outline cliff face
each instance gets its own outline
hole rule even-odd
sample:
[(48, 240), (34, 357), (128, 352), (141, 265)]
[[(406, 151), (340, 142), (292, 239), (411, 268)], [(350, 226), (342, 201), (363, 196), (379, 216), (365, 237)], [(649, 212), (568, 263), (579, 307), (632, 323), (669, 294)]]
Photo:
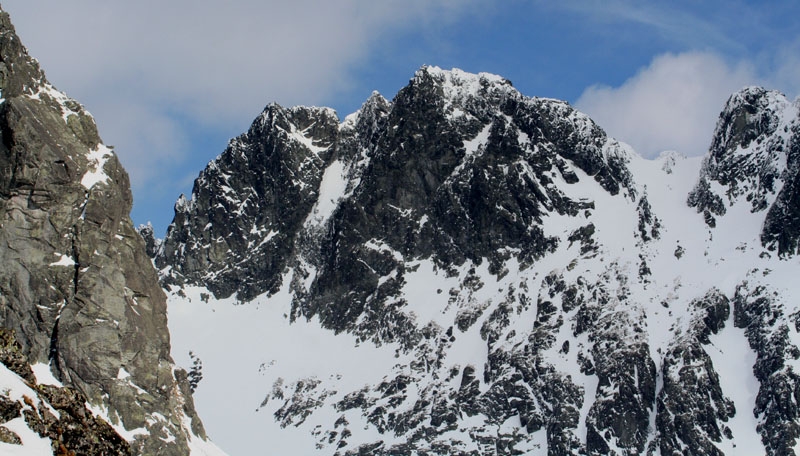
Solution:
[(6, 14), (1, 12), (0, 23), (0, 189), (0, 325), (15, 331), (26, 356), (34, 363), (44, 363), (60, 381), (78, 390), (129, 439), (136, 454), (188, 454), (190, 440), (205, 438), (202, 424), (195, 414), (184, 373), (176, 369), (170, 357), (165, 298), (142, 241), (128, 217), (132, 202), (128, 177), (113, 151), (102, 143), (93, 119), (80, 104), (57, 91), (46, 79), (37, 62), (28, 56)]

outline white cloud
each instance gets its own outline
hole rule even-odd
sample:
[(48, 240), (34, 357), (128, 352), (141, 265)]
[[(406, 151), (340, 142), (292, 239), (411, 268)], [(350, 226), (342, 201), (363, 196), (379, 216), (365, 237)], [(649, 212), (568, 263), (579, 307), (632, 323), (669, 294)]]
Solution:
[(768, 79), (768, 84), (782, 90), (791, 97), (800, 96), (800, 36), (793, 41), (779, 48), (772, 57), (772, 62), (768, 63), (764, 66), (775, 69), (773, 73)]
[(353, 61), (366, 55), (371, 45), (383, 34), (410, 24), (431, 22), (431, 15), (446, 17), (456, 10), (458, 2), (374, 2), (363, 0), (322, 1), (318, 0), (276, 1), (233, 1), (224, 5), (206, 0), (188, 0), (124, 2), (85, 1), (48, 3), (48, 14), (41, 14), (42, 3), (26, 2), (9, 8), (12, 18), (23, 40), (35, 56), (44, 62), (51, 79), (80, 96), (98, 97), (97, 93), (114, 97), (117, 91), (135, 91), (148, 102), (169, 102), (172, 109), (186, 110), (201, 119), (217, 123), (252, 119), (267, 100), (295, 103), (312, 103), (324, 98), (342, 84)]
[(283, 104), (321, 104), (349, 86), (353, 64), (369, 55), (382, 37), (404, 28), (430, 26), (453, 19), (477, 0), (378, 2), (367, 0), (232, 1), (223, 3), (201, 0), (110, 2), (103, 0), (78, 0), (67, 2), (26, 1), (5, 5), (21, 38), (33, 55), (40, 60), (52, 83), (86, 105), (99, 121), (101, 137), (116, 148), (133, 181), (134, 190), (164, 179), (187, 155), (189, 128), (205, 127), (232, 134), (242, 132), (267, 102), (276, 101)]
[(587, 88), (575, 103), (577, 108), (587, 113), (612, 136), (630, 144), (642, 155), (652, 157), (665, 150), (676, 150), (689, 155), (701, 155), (707, 151), (717, 118), (727, 99), (733, 92), (747, 85), (761, 83), (753, 66), (747, 63), (729, 64), (716, 54), (709, 52), (687, 52), (679, 54), (665, 54), (657, 57), (646, 67), (618, 87), (594, 86)]
[(553, 9), (574, 13), (585, 19), (587, 26), (596, 28), (602, 34), (615, 34), (618, 30), (640, 30), (640, 38), (644, 40), (657, 38), (668, 44), (663, 49), (683, 49), (681, 53), (663, 53), (654, 57), (649, 64), (617, 87), (598, 85), (587, 88), (576, 102), (577, 107), (591, 116), (612, 135), (633, 145), (642, 155), (653, 156), (664, 150), (675, 149), (690, 155), (704, 154), (707, 150), (719, 112), (731, 93), (747, 85), (759, 85), (782, 91), (792, 98), (800, 92), (800, 41), (791, 18), (796, 7), (790, 2), (777, 2), (767, 7), (749, 2), (712, 0), (708, 2), (681, 4), (619, 0), (576, 0), (549, 5)]

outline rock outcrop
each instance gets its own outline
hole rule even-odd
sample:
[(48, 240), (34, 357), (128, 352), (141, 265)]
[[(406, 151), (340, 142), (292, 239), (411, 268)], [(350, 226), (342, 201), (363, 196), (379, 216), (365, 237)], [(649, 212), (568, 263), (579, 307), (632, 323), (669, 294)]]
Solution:
[(21, 382), (7, 378), (8, 372), (2, 373), (4, 386), (0, 399), (0, 441), (13, 445), (24, 445), (21, 437), (3, 425), (17, 418), (23, 419), (27, 426), (42, 438), (49, 439), (53, 455), (113, 455), (128, 456), (132, 454), (130, 444), (125, 440), (104, 420), (94, 415), (86, 406), (86, 397), (75, 389), (58, 385), (38, 384), (27, 358), (23, 352), (12, 331), (0, 328), (0, 363), (12, 373), (16, 375)]
[(162, 249), (156, 257), (156, 264), (161, 268), (170, 267), (168, 283), (205, 283), (217, 296), (229, 296), (235, 293), (244, 301), (266, 292), (274, 292), (280, 284), (280, 277), (293, 251), (296, 236), (317, 199), (319, 186), (332, 157), (332, 146), (336, 138), (338, 120), (332, 110), (308, 108), (285, 109), (273, 103), (255, 120), (247, 133), (231, 141), (226, 151), (205, 169), (195, 183), (191, 201), (181, 197), (175, 205), (175, 218), (168, 232)]

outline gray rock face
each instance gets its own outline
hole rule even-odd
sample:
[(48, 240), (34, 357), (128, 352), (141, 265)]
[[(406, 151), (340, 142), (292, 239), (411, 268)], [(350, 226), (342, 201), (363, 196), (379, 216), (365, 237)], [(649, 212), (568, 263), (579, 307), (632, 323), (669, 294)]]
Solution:
[[(93, 119), (82, 107), (53, 88), (20, 42), (6, 12), (0, 13), (0, 89), (4, 100), (0, 106), (0, 261), (0, 325), (14, 330), (30, 362), (49, 364), (55, 376), (87, 397), (89, 402), (107, 410), (113, 424), (129, 429), (145, 428), (149, 432), (132, 443), (135, 454), (186, 454), (189, 431), (203, 437), (202, 426), (194, 411), (187, 385), (178, 381), (169, 351), (165, 298), (143, 244), (128, 215), (132, 202), (128, 177), (111, 149), (102, 145)], [(183, 429), (184, 418), (192, 422), (191, 430)], [(167, 444), (167, 435), (175, 437)]]
[(659, 433), (653, 444), (657, 444), (662, 454), (688, 453), (702, 455), (720, 455), (724, 454), (714, 445), (724, 438), (732, 438), (726, 422), (736, 414), (735, 405), (722, 393), (719, 377), (708, 354), (703, 347), (709, 343), (709, 337), (722, 329), (731, 311), (728, 298), (716, 290), (711, 290), (706, 296), (691, 303), (692, 321), (687, 332), (679, 336), (666, 354), (662, 370), (663, 385), (658, 397), (656, 417)]
[(792, 303), (786, 303), (783, 298), (763, 285), (754, 283), (758, 279), (751, 281), (745, 281), (737, 287), (734, 299), (734, 320), (737, 327), (744, 328), (750, 345), (758, 356), (753, 370), (760, 383), (754, 413), (759, 419), (758, 431), (766, 448), (770, 454), (796, 454), (794, 450), (800, 436), (800, 376), (790, 364), (800, 357), (800, 348), (791, 334), (792, 330), (797, 331), (800, 312), (789, 310)]
[(772, 249), (777, 249), (779, 254), (783, 256), (792, 256), (800, 253), (800, 122), (795, 122), (791, 127), (791, 138), (787, 147), (786, 169), (781, 177), (784, 182), (783, 186), (778, 194), (775, 202), (768, 210), (762, 234), (762, 243)]
[(148, 257), (155, 258), (159, 251), (163, 240), (156, 237), (152, 224), (148, 223), (149, 224), (141, 225), (135, 229), (143, 239), (145, 243), (145, 251)]

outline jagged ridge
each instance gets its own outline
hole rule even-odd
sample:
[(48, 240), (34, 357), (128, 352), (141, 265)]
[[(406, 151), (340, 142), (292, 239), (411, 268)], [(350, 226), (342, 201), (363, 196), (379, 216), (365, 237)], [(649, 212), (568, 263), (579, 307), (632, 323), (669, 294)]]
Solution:
[[(181, 200), (158, 261), (174, 307), (236, 329), (238, 338), (260, 340), (259, 332), (279, 331), (289, 340), (280, 348), (254, 342), (268, 363), (237, 367), (237, 376), (264, 375), (275, 381), (260, 406), (264, 426), (277, 437), (297, 426), (314, 449), (333, 454), (514, 454), (546, 451), (551, 454), (722, 454), (742, 450), (793, 455), (798, 418), (794, 407), (781, 408), (797, 384), (792, 368), (799, 340), (791, 278), (799, 271), (796, 262), (772, 259), (773, 251), (792, 259), (793, 215), (798, 206), (790, 199), (798, 177), (793, 162), (797, 107), (778, 94), (751, 87), (733, 96), (722, 113), (706, 162), (670, 154), (649, 162), (606, 134), (587, 117), (560, 101), (523, 97), (502, 77), (424, 67), (390, 103), (375, 93), (359, 111), (338, 124), (330, 110), (268, 106), (266, 113), (289, 122), (236, 140), (197, 180), (191, 201)], [(224, 242), (254, 246), (271, 267), (251, 266), (247, 251), (221, 252), (237, 260), (206, 264), (213, 274), (192, 273), (187, 264), (212, 258), (206, 232), (221, 232), (209, 214), (249, 235)], [(292, 348), (292, 327), (303, 334), (317, 323), (350, 339), (352, 354), (319, 348), (298, 355)], [(291, 356), (342, 358), (342, 370), (303, 376), (285, 366)], [(252, 167), (258, 179), (286, 183), (273, 193), (243, 201)], [(204, 360), (205, 378), (221, 374), (204, 340), (186, 339)], [(351, 356), (366, 356), (384, 370), (364, 374), (344, 361)], [(277, 212), (284, 189), (289, 189), (296, 212)], [(253, 204), (266, 223), (238, 215)], [(247, 311), (228, 307), (233, 300), (253, 302)], [(205, 198), (230, 201), (230, 206), (206, 205)], [(208, 175), (228, 176), (223, 185), (215, 185)], [(267, 159), (278, 164), (270, 168), (250, 165)], [(208, 299), (204, 286), (219, 298), (235, 295), (231, 300)], [(209, 301), (207, 306), (191, 304), (188, 299)], [(291, 120), (300, 111), (304, 122)]]

